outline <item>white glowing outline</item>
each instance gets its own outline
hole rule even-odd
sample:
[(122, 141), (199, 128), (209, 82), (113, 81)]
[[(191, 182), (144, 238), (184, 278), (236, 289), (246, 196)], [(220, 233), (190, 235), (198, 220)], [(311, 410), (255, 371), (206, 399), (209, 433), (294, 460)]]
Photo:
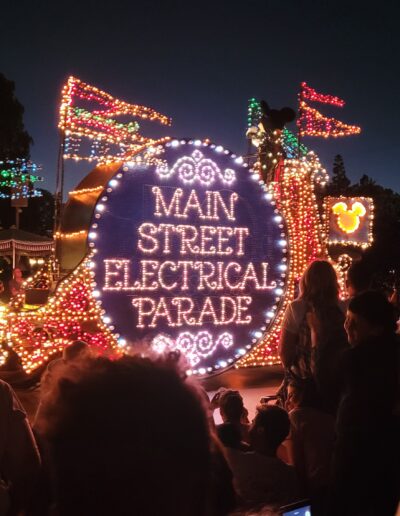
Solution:
[[(159, 334), (153, 340), (151, 346), (155, 351), (160, 353), (168, 349), (176, 349), (176, 341), (167, 335)], [(202, 375), (225, 367), (234, 362), (233, 357), (226, 360), (222, 360), (210, 367), (203, 367), (196, 370), (188, 370), (187, 375), (198, 374)], [(263, 197), (275, 207), (274, 195), (267, 188), (252, 169), (248, 170), (254, 180), (258, 182), (263, 192)], [(158, 159), (156, 171), (160, 177), (170, 177), (172, 170), (168, 171), (168, 165), (166, 161)], [(185, 348), (192, 350), (193, 340), (187, 334), (191, 332), (184, 332), (180, 336), (180, 340), (179, 344), (185, 355)], [(233, 338), (230, 333), (224, 332), (217, 339), (216, 344), (220, 344), (227, 349), (233, 345)], [(198, 146), (202, 143), (198, 140), (194, 141), (174, 140), (166, 144), (166, 147), (178, 147), (186, 144)], [(253, 337), (252, 343), (238, 350), (238, 354), (235, 354), (235, 359), (243, 355), (254, 346), (258, 339)], [(198, 354), (192, 351), (186, 357), (190, 362), (192, 367), (197, 365), (201, 360)], [(228, 184), (236, 180), (235, 170), (229, 169), (225, 169), (224, 173)], [(140, 156), (133, 162), (124, 164), (122, 168), (124, 172), (128, 172), (130, 166), (141, 164), (145, 164)], [(210, 148), (219, 153), (229, 154), (229, 151), (225, 150), (221, 146), (217, 146), (204, 142), (202, 145)], [(105, 204), (97, 204), (94, 210), (101, 213), (95, 213), (94, 218), (100, 219), (105, 208)], [(118, 184), (118, 179), (123, 178), (123, 173), (120, 172), (116, 174), (116, 184), (110, 185), (106, 192), (111, 193)], [(247, 164), (243, 162), (243, 158), (237, 157), (232, 153), (231, 158), (235, 158), (235, 163), (247, 168)], [(275, 314), (275, 306), (267, 313), (266, 323), (269, 324), (271, 319)], [(118, 345), (124, 348), (127, 344), (126, 339), (117, 334), (118, 340)], [(282, 257), (281, 262), (278, 268), (283, 271), (287, 269), (286, 261), (287, 257)], [(277, 296), (275, 300), (277, 304), (284, 290), (278, 288), (275, 292)], [(278, 214), (273, 220), (281, 227), (282, 217)], [(97, 253), (96, 243), (92, 242), (88, 245), (93, 248), (92, 252)], [(281, 240), (280, 246), (285, 247), (281, 250), (286, 254), (286, 247)], [(97, 230), (98, 224), (96, 222), (91, 225), (94, 230)], [(160, 145), (156, 154), (162, 154), (162, 146)], [(101, 292), (95, 291), (99, 298), (101, 298)], [(107, 202), (107, 196), (101, 200)], [(283, 280), (279, 285), (284, 286)], [(220, 179), (222, 175), (219, 170)], [(266, 327), (260, 328), (264, 331)], [(100, 305), (103, 302), (99, 300)], [(278, 213), (276, 209), (274, 213)]]
[(236, 175), (234, 169), (226, 168), (223, 172), (213, 160), (204, 157), (200, 151), (196, 149), (192, 152), (191, 156), (184, 156), (178, 159), (170, 170), (166, 162), (159, 163), (156, 168), (156, 172), (160, 178), (169, 178), (177, 173), (182, 182), (186, 184), (191, 184), (196, 181), (206, 186), (209, 186), (214, 183), (218, 176), (224, 184), (231, 185), (236, 179)]
[(204, 330), (197, 333), (186, 331), (179, 334), (176, 339), (164, 334), (159, 334), (151, 341), (151, 349), (157, 353), (161, 354), (167, 351), (179, 351), (184, 355), (192, 367), (198, 364), (202, 359), (207, 357), (214, 353), (217, 347), (221, 346), (227, 349), (232, 347), (234, 343), (233, 335), (228, 332), (223, 332), (214, 340), (212, 334)]

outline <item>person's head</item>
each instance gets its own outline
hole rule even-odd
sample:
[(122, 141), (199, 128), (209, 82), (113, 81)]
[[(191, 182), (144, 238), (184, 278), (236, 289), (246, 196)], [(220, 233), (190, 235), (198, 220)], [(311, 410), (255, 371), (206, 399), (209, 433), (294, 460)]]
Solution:
[(300, 281), (300, 297), (314, 306), (324, 305), (328, 305), (338, 302), (339, 288), (336, 272), (333, 267), (329, 262), (322, 260), (316, 260), (309, 265), (303, 275)]
[(361, 343), (366, 340), (376, 337), (394, 334), (396, 330), (396, 320), (393, 307), (382, 292), (374, 291), (366, 291), (351, 299), (348, 308), (346, 317), (345, 326), (349, 342), (353, 346)]
[(22, 273), (21, 269), (17, 268), (14, 268), (13, 271), (13, 278), (18, 281), (22, 280)]
[(263, 405), (257, 408), (257, 413), (252, 423), (249, 434), (250, 439), (250, 443), (254, 450), (260, 453), (271, 455), (275, 455), (277, 449), (289, 434), (290, 426), (289, 418), (287, 412), (283, 409), (276, 405)]
[(359, 261), (360, 262), (354, 262), (350, 267), (347, 272), (346, 285), (346, 289), (349, 297), (353, 297), (356, 295), (368, 290), (370, 288), (371, 280), (369, 271), (363, 262)]
[(124, 515), (130, 512), (144, 516), (159, 514), (182, 516), (190, 515), (203, 516), (205, 507), (210, 471), (210, 437), (206, 415), (200, 398), (193, 388), (185, 382), (178, 370), (163, 360), (154, 361), (136, 356), (113, 361), (103, 358), (93, 358), (83, 362), (81, 367), (68, 367), (63, 377), (54, 384), (44, 402), (37, 427), (49, 445), (54, 477), (58, 512), (64, 516), (79, 514), (103, 514)]
[(227, 423), (217, 427), (217, 433), (218, 437), (224, 446), (230, 448), (236, 449), (240, 447), (242, 438), (240, 428), (236, 425), (231, 423)]
[(239, 424), (245, 411), (242, 397), (238, 391), (227, 389), (221, 393), (219, 400), (219, 405), (221, 417), (224, 422)]
[(289, 411), (295, 408), (305, 407), (319, 409), (321, 404), (315, 384), (314, 380), (310, 378), (305, 379), (299, 378), (290, 380), (288, 387), (288, 391), (286, 409)]
[(63, 358), (65, 362), (70, 362), (87, 358), (91, 357), (91, 350), (90, 345), (83, 341), (78, 340), (71, 343), (71, 344), (64, 348), (63, 353)]

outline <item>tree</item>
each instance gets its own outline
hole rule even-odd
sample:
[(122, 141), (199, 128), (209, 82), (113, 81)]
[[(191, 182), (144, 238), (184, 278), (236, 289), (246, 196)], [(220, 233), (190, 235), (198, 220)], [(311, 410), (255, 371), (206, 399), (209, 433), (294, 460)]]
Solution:
[[(54, 196), (48, 191), (44, 189), (39, 189), (42, 195), (38, 197), (29, 198), (28, 207), (22, 209), (20, 217), (20, 228), (24, 230), (39, 234), (45, 236), (51, 236), (53, 228), (54, 206)], [(0, 199), (0, 226), (3, 228), (9, 228), (15, 224), (15, 209), (11, 205), (10, 198), (5, 199)]]
[(398, 281), (400, 287), (400, 194), (395, 192), (376, 183), (376, 181), (364, 174), (357, 183), (352, 185), (346, 174), (342, 156), (337, 155), (334, 160), (332, 179), (328, 184), (324, 192), (320, 193), (318, 198), (319, 202), (326, 196), (369, 197), (373, 199), (375, 208), (373, 229), (374, 239), (373, 245), (363, 253), (363, 261), (371, 272), (374, 286), (380, 288), (385, 285), (389, 286), (389, 281)]
[(376, 285), (381, 285), (387, 282), (389, 277), (394, 274), (389, 271), (395, 271), (394, 276), (400, 281), (400, 194), (383, 187), (367, 176), (363, 175), (358, 183), (352, 186), (350, 190), (349, 195), (356, 197), (358, 196), (369, 197), (373, 199), (375, 208), (374, 219), (374, 242), (370, 249), (365, 252), (363, 259), (369, 267), (373, 274)]
[(363, 174), (359, 182), (360, 187), (364, 188), (369, 188), (375, 186), (376, 186), (376, 182), (366, 174)]
[(18, 158), (29, 158), (30, 146), (33, 142), (32, 138), (25, 129), (23, 120), (24, 108), (15, 95), (15, 86), (14, 82), (9, 80), (2, 74), (0, 74), (0, 160), (12, 160)]
[(346, 174), (343, 158), (341, 155), (336, 155), (334, 159), (332, 175), (332, 179), (329, 188), (329, 195), (346, 195), (351, 183)]

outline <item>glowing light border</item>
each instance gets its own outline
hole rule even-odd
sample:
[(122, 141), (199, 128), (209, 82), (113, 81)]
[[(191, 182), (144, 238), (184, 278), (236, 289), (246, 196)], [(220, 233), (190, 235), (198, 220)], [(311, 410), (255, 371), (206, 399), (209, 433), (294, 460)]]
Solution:
[[(352, 197), (340, 196), (329, 196), (324, 198), (323, 210), (324, 228), (326, 236), (326, 241), (328, 245), (336, 245), (362, 247), (362, 249), (366, 249), (371, 246), (374, 240), (373, 235), (374, 205), (373, 199), (369, 197), (357, 196)], [(366, 201), (369, 209), (366, 224), (368, 224), (368, 242), (363, 242), (352, 239), (329, 239), (330, 227), (331, 207), (330, 205), (331, 201), (339, 202), (352, 203), (356, 202), (357, 200)]]
[[(252, 329), (249, 333), (249, 343), (244, 346), (238, 347), (234, 343), (234, 354), (227, 360), (221, 360), (212, 367), (193, 369), (188, 370), (187, 373), (202, 376), (223, 371), (245, 355), (259, 344), (265, 340), (265, 336), (273, 325), (275, 318), (281, 313), (287, 287), (286, 273), (289, 269), (288, 236), (283, 217), (277, 208), (273, 192), (269, 190), (256, 171), (248, 167), (242, 157), (238, 156), (220, 145), (213, 144), (209, 140), (191, 139), (174, 139), (165, 143), (165, 147), (175, 148), (186, 145), (198, 148), (208, 147), (218, 154), (228, 155), (233, 161), (236, 167), (242, 167), (260, 187), (262, 197), (274, 208), (273, 222), (277, 224), (281, 235), (276, 244), (281, 249), (282, 257), (280, 262), (277, 266), (281, 279), (274, 290), (275, 296), (275, 301), (273, 305), (266, 313), (263, 325), (257, 330)], [(137, 163), (146, 164), (146, 162), (140, 161), (140, 156), (136, 155), (135, 160), (124, 164), (108, 183), (99, 197), (95, 206), (92, 222), (88, 236), (89, 247), (92, 253), (97, 254), (96, 243), (99, 237), (98, 231), (98, 222), (107, 208), (108, 195), (118, 188), (125, 172), (130, 171)], [(155, 157), (161, 155), (160, 144), (158, 147), (145, 149), (150, 164), (162, 163), (162, 159)], [(113, 333), (114, 329), (110, 315), (103, 311), (102, 321)], [(128, 341), (122, 335), (115, 333), (118, 345), (122, 349), (126, 347)], [(101, 305), (102, 291), (95, 289), (93, 295)], [(88, 267), (92, 268), (96, 265), (93, 259), (88, 263)], [(221, 336), (215, 336), (215, 342), (222, 337)]]

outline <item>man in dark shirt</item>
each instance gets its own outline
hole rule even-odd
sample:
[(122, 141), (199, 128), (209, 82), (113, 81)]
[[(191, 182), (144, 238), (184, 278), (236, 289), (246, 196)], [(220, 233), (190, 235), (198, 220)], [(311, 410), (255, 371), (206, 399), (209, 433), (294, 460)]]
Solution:
[(344, 353), (342, 366), (343, 370), (343, 389), (337, 415), (336, 429), (337, 437), (333, 465), (333, 489), (329, 515), (340, 514), (344, 516), (389, 516), (395, 513), (399, 495), (399, 448), (398, 439), (400, 429), (398, 413), (399, 393), (399, 343), (395, 334), (395, 320), (392, 307), (382, 293), (367, 291), (352, 299), (349, 305), (345, 326), (351, 348)]

